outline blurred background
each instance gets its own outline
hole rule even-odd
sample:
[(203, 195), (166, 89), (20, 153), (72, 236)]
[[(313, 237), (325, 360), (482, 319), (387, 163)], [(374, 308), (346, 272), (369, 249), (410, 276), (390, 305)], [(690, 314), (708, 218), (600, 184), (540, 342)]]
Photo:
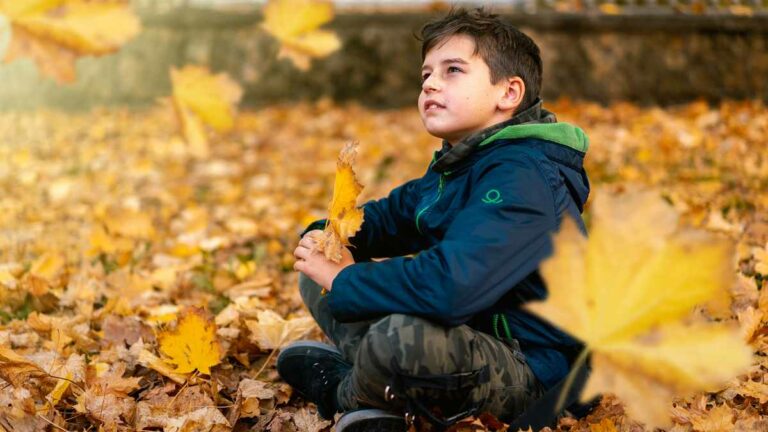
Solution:
[[(131, 4), (142, 20), (143, 31), (115, 54), (99, 58), (88, 57), (77, 60), (77, 81), (64, 87), (40, 76), (31, 60), (20, 60), (0, 68), (0, 109), (48, 106), (82, 109), (104, 105), (146, 106), (170, 92), (169, 67), (192, 63), (206, 65), (213, 71), (226, 72), (244, 87), (243, 106), (258, 106), (286, 100), (313, 100), (327, 96), (338, 101), (354, 100), (373, 107), (401, 107), (414, 103), (418, 89), (419, 43), (414, 36), (429, 18), (443, 13), (458, 3), (423, 1), (335, 1), (336, 17), (324, 28), (337, 32), (343, 46), (328, 57), (313, 60), (309, 74), (296, 69), (285, 59), (277, 59), (279, 43), (259, 28), (264, 2), (240, 0), (134, 0)], [(527, 0), (460, 3), (467, 5), (487, 5), (533, 36), (541, 47), (545, 63), (544, 100), (566, 97), (607, 103), (622, 100), (646, 104), (675, 104), (702, 98), (710, 102), (748, 98), (768, 99), (768, 1), (764, 0), (564, 0)]]

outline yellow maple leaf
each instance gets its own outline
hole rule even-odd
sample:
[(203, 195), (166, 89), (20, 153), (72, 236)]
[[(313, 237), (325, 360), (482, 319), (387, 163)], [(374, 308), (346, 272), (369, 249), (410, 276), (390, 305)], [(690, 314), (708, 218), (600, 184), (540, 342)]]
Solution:
[(329, 214), (328, 223), (322, 235), (315, 239), (318, 251), (323, 252), (328, 259), (338, 263), (341, 259), (341, 246), (350, 244), (349, 240), (360, 228), (363, 222), (364, 211), (356, 206), (358, 196), (364, 187), (357, 180), (353, 167), (356, 155), (357, 143), (348, 143), (342, 150), (337, 161), (337, 166), (333, 196), (329, 208)]
[(227, 132), (233, 128), (236, 106), (242, 96), (242, 88), (225, 73), (213, 75), (206, 67), (190, 65), (179, 70), (171, 69), (171, 79), (173, 87), (172, 101), (185, 139), (190, 147), (191, 153), (197, 157), (206, 157), (209, 151), (205, 123), (220, 132)]
[(555, 239), (555, 254), (541, 265), (541, 272), (548, 284), (549, 296), (547, 301), (530, 304), (530, 309), (583, 341), (592, 357), (593, 371), (585, 391), (585, 398), (602, 392), (614, 393), (622, 399), (633, 416), (651, 426), (662, 426), (669, 423), (669, 407), (673, 397), (690, 391), (711, 390), (744, 371), (751, 362), (751, 350), (741, 338), (736, 328), (720, 323), (683, 322), (697, 304), (721, 303), (733, 278), (731, 246), (728, 242), (689, 231), (678, 230), (676, 212), (654, 192), (633, 192), (616, 198), (598, 192), (593, 204), (593, 221), (588, 241), (579, 231), (573, 221), (566, 219)]
[(160, 350), (167, 358), (168, 362), (176, 365), (175, 373), (188, 373), (197, 370), (210, 376), (210, 367), (219, 364), (222, 354), (222, 348), (216, 336), (216, 325), (206, 314), (203, 310), (196, 308), (190, 308), (181, 313), (179, 322), (174, 330), (161, 332), (158, 337)]
[(316, 29), (333, 19), (333, 5), (330, 1), (307, 0), (270, 0), (264, 7), (264, 21), (261, 27), (277, 39), (281, 44), (279, 57), (285, 57), (291, 60), (297, 68), (305, 71), (309, 69), (311, 58), (322, 58), (337, 50), (342, 45), (334, 32)]
[(87, 2), (80, 0), (0, 0), (0, 13), (6, 16), (10, 22), (11, 31), (10, 42), (4, 58), (7, 63), (20, 58), (31, 57), (39, 67), (42, 74), (51, 77), (60, 82), (70, 82), (75, 80), (75, 60), (81, 55), (103, 55), (114, 52), (137, 34), (141, 27), (137, 17), (124, 1)]

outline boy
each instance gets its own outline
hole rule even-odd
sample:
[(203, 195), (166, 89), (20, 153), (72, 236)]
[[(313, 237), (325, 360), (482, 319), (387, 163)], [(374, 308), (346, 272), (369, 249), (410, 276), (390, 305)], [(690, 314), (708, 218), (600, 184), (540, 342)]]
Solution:
[[(584, 228), (580, 215), (590, 189), (582, 163), (588, 144), (585, 134), (574, 126), (556, 122), (554, 114), (542, 109), (539, 96), (542, 68), (538, 47), (529, 37), (481, 9), (471, 11), (459, 10), (422, 28), (422, 88), (417, 104), (427, 132), (444, 140), (425, 175), (393, 190), (388, 197), (364, 204), (364, 223), (338, 265), (325, 259), (321, 253), (312, 253), (312, 235), (304, 235), (295, 251), (301, 294), (311, 313), (335, 347), (308, 341), (297, 342), (285, 348), (278, 357), (278, 373), (302, 395), (317, 404), (320, 415), (331, 419), (336, 412), (353, 411), (341, 417), (336, 430), (404, 430), (406, 422), (418, 414), (443, 427), (471, 414), (489, 412), (505, 422), (513, 419), (546, 390), (565, 377), (580, 347), (577, 341), (521, 308), (525, 302), (546, 297), (546, 288), (536, 268), (552, 252), (551, 235), (567, 214)], [(325, 226), (323, 220), (311, 224), (304, 234)], [(377, 263), (370, 259), (392, 257)]]

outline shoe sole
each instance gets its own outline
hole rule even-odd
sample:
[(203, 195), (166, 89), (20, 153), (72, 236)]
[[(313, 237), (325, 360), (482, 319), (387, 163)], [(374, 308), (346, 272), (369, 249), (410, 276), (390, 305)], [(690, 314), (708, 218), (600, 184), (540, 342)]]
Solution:
[(342, 354), (340, 350), (333, 346), (323, 343), (315, 341), (296, 341), (282, 348), (278, 354), (277, 361), (283, 358), (287, 355), (291, 355), (290, 353), (290, 349), (300, 347), (313, 348), (337, 354), (341, 356)]
[(335, 425), (336, 432), (405, 432), (407, 428), (403, 417), (395, 415), (387, 411), (370, 409), (364, 409), (366, 410), (354, 411), (344, 414)]

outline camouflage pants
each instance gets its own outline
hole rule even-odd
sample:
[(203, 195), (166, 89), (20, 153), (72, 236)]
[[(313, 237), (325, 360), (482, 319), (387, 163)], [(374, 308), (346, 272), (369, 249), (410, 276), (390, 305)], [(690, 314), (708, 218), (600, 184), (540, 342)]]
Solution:
[[(445, 327), (419, 317), (397, 314), (371, 321), (342, 323), (334, 319), (330, 311), (327, 298), (321, 295), (321, 287), (304, 275), (300, 274), (299, 285), (302, 298), (320, 327), (353, 366), (351, 372), (340, 383), (337, 394), (340, 407), (345, 411), (365, 407), (373, 407), (403, 412), (406, 406), (402, 396), (385, 401), (385, 389), (392, 384), (396, 376), (416, 377), (417, 381), (427, 385), (416, 390), (416, 398), (431, 406), (439, 406), (450, 412), (443, 412), (443, 417), (449, 417), (460, 412), (467, 402), (479, 407), (479, 412), (490, 412), (503, 421), (510, 421), (522, 412), (531, 401), (543, 393), (543, 389), (526, 363), (515, 340), (505, 342), (466, 326)], [(488, 373), (486, 382), (462, 391), (439, 389), (440, 385), (432, 386), (428, 382), (445, 383), (444, 378), (479, 371), (485, 368)]]

